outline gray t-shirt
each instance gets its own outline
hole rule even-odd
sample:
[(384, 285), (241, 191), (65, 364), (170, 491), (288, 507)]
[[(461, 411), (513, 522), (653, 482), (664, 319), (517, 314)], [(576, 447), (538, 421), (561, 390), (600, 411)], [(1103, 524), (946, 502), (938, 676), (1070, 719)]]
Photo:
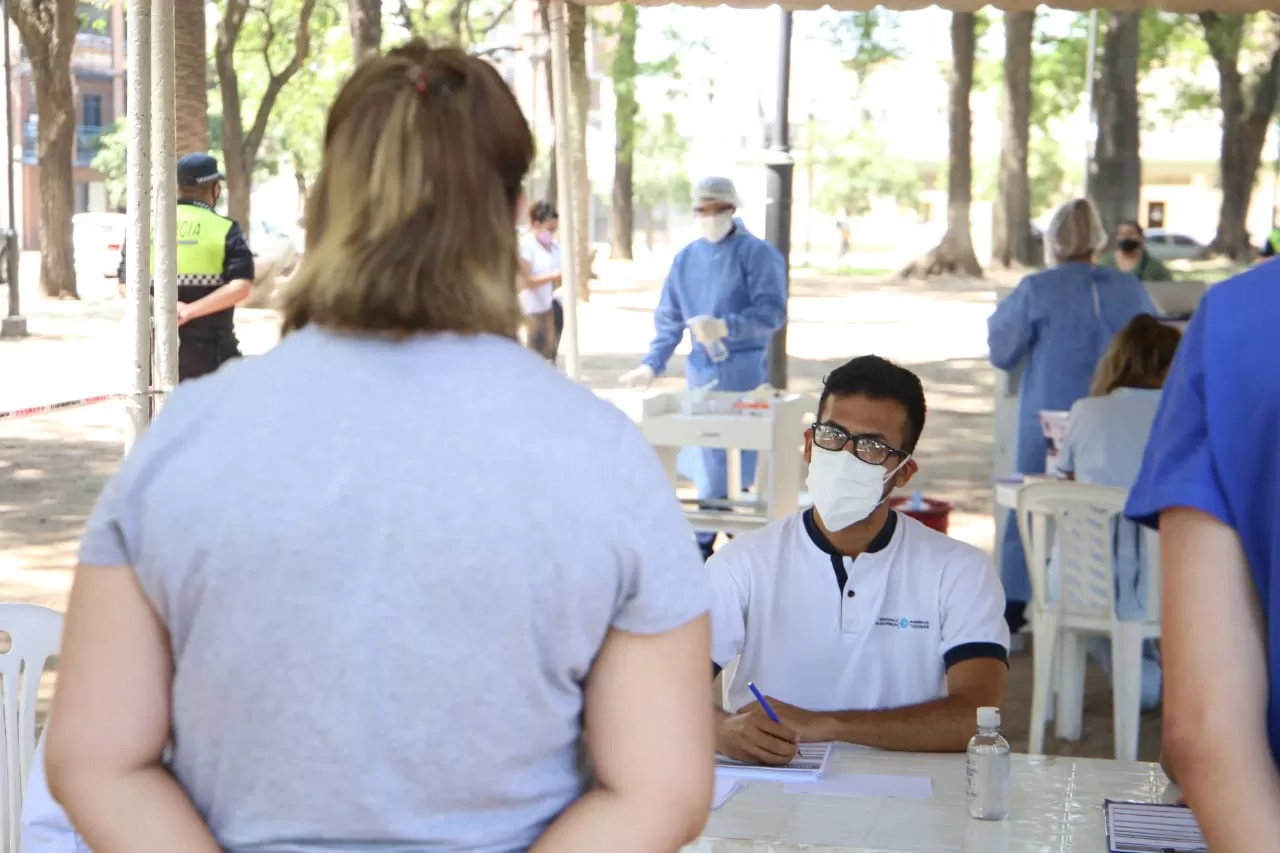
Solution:
[(174, 662), (172, 767), (223, 848), (232, 851), (485, 851), (523, 851), (581, 792), (585, 783), (575, 761), (582, 733), (583, 683), (610, 628), (650, 635), (683, 625), (708, 610), (709, 590), (693, 536), (653, 451), (624, 415), (513, 342), (493, 337), (426, 336), (399, 343), (308, 328), (285, 338), (274, 350), (180, 387), (107, 486), (88, 524), (79, 558), (88, 565), (130, 565), (169, 632)]

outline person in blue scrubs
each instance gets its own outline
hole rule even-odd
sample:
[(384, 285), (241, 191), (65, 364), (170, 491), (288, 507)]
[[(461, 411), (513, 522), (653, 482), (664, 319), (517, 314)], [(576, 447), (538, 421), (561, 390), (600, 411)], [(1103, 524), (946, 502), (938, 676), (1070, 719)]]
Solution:
[[(694, 343), (685, 367), (689, 388), (701, 388), (714, 381), (716, 391), (751, 391), (767, 381), (767, 347), (772, 334), (785, 323), (787, 268), (782, 255), (769, 244), (751, 234), (735, 215), (740, 203), (736, 188), (728, 178), (710, 177), (698, 182), (694, 194), (695, 212), (704, 235), (677, 253), (665, 283), (655, 315), (655, 337), (641, 365), (620, 378), (628, 387), (647, 387), (664, 369), (688, 328)], [(726, 452), (714, 449), (685, 450), (680, 457), (680, 472), (695, 482), (699, 499), (726, 499), (728, 495)], [(742, 486), (747, 489), (754, 481), (756, 453), (745, 452), (742, 461)], [(705, 556), (711, 555), (715, 533), (700, 533), (697, 538)]]
[(1139, 475), (1125, 509), (1129, 518), (1160, 530), (1162, 581), (1162, 648), (1165, 676), (1163, 736), (1166, 754), (1201, 825), (1210, 849), (1220, 851), (1276, 849), (1280, 833), (1280, 585), (1275, 574), (1280, 567), (1280, 355), (1275, 342), (1280, 323), (1280, 266), (1268, 262), (1208, 290), (1195, 313), (1168, 378)]
[[(1015, 453), (1016, 470), (1023, 474), (1044, 474), (1046, 445), (1038, 414), (1041, 410), (1066, 411), (1088, 394), (1095, 369), (1116, 334), (1138, 313), (1158, 313), (1142, 283), (1130, 274), (1097, 265), (1095, 255), (1106, 243), (1106, 235), (1093, 204), (1084, 198), (1068, 202), (1055, 213), (1044, 236), (1053, 267), (1027, 276), (998, 307), (988, 322), (990, 362), (1002, 371), (1021, 370)], [(1015, 633), (1025, 624), (1025, 607), (1032, 591), (1018, 528), (1010, 512), (1001, 546), (1001, 567), (1007, 602), (1006, 618)]]

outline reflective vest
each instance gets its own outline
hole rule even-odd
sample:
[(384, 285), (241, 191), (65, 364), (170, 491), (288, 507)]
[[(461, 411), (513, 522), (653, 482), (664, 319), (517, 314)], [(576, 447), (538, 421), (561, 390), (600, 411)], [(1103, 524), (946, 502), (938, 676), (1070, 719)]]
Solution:
[[(222, 286), (226, 249), (226, 239), (234, 221), (198, 204), (185, 203), (177, 205), (177, 283), (179, 288), (198, 287), (212, 290)], [(151, 251), (151, 269), (155, 270), (155, 248), (153, 243)], [(179, 296), (184, 301), (191, 301), (189, 297)]]
[(1268, 239), (1271, 248), (1273, 252), (1280, 253), (1280, 226), (1272, 229)]

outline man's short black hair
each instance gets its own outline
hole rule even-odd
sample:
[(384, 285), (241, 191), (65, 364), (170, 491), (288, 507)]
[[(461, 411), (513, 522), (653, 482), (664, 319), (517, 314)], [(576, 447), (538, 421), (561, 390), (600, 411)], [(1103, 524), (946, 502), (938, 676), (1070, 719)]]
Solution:
[(818, 420), (823, 420), (828, 399), (861, 395), (874, 400), (890, 400), (901, 404), (907, 412), (907, 427), (904, 447), (898, 448), (909, 453), (913, 452), (925, 425), (926, 413), (925, 395), (920, 379), (912, 371), (881, 357), (869, 355), (854, 358), (833, 371), (825, 378), (818, 409)]

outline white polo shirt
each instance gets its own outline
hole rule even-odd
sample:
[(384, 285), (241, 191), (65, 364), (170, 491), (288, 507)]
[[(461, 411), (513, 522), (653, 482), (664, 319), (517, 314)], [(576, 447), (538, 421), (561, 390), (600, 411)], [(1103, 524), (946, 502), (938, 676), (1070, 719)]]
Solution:
[(945, 672), (951, 665), (979, 657), (1006, 661), (1009, 642), (1003, 586), (988, 557), (982, 551), (937, 532), (907, 516), (894, 513), (866, 552), (853, 559), (838, 555), (806, 510), (775, 522), (761, 530), (735, 538), (716, 553), (707, 564), (713, 588), (712, 661), (721, 667), (742, 656), (728, 692), (728, 706), (735, 711), (754, 700), (746, 684), (752, 680), (764, 693), (811, 711), (878, 710), (921, 704), (946, 695)]
[[(549, 247), (542, 245), (533, 234), (527, 234), (520, 239), (519, 246), (520, 255), (529, 264), (533, 277), (560, 271), (562, 267), (562, 258), (560, 246), (553, 240)], [(530, 315), (543, 313), (552, 310), (554, 285), (549, 282), (534, 288), (524, 288), (520, 290), (518, 296), (521, 307), (525, 314)]]

